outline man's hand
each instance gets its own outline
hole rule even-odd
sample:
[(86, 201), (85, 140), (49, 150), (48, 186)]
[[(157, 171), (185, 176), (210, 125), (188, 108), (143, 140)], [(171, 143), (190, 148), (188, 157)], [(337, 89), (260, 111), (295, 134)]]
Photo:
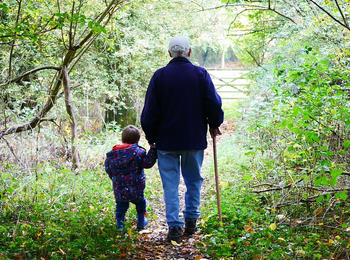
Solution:
[(209, 131), (212, 138), (216, 137), (217, 136), (222, 134), (219, 128), (210, 128)]

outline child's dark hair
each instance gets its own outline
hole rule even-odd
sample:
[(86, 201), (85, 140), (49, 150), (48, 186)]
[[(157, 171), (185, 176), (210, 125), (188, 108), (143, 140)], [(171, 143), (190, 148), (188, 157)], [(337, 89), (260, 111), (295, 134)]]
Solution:
[(128, 125), (130, 126), (125, 127), (122, 132), (122, 142), (128, 144), (133, 144), (138, 142), (140, 138), (140, 133), (138, 129), (134, 126), (132, 125)]

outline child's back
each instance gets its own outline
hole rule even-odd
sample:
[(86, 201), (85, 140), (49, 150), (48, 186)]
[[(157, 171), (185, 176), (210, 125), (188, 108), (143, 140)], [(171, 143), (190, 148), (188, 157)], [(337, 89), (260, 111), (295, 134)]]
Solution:
[(145, 183), (144, 168), (151, 168), (155, 163), (157, 155), (156, 154), (156, 149), (152, 148), (146, 156), (146, 150), (136, 144), (128, 144), (124, 145), (115, 145), (111, 151), (107, 153), (107, 158), (105, 162), (105, 167), (106, 171), (113, 182), (113, 187), (116, 201), (129, 201), (143, 197), (143, 192), (145, 188)]
[(144, 197), (145, 181), (144, 168), (150, 168), (155, 164), (157, 156), (157, 152), (155, 148), (151, 148), (147, 154), (145, 149), (137, 145), (140, 137), (138, 129), (133, 126), (127, 126), (122, 133), (122, 145), (115, 145), (111, 151), (107, 153), (107, 157), (105, 161), (105, 169), (112, 181), (113, 185), (114, 194), (116, 202), (116, 218), (118, 226), (118, 230), (120, 230), (124, 227), (125, 215), (129, 206), (129, 201), (136, 205), (137, 215), (138, 215), (137, 226), (139, 230), (144, 228), (147, 224), (147, 219), (145, 218), (146, 210), (146, 201)]

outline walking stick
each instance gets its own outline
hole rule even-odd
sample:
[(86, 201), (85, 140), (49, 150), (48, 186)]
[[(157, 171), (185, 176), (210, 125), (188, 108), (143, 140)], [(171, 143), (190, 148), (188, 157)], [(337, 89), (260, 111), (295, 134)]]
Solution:
[(214, 162), (215, 178), (216, 186), (217, 204), (219, 219), (220, 224), (222, 224), (221, 204), (220, 197), (219, 181), (218, 174), (217, 159), (216, 142), (216, 138), (217, 137), (213, 136), (213, 146)]

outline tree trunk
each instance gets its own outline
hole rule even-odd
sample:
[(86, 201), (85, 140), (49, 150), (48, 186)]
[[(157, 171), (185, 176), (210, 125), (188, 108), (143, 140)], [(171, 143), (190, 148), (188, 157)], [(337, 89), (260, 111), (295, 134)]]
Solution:
[(221, 64), (221, 68), (224, 69), (225, 67), (225, 48), (222, 49)]
[(72, 168), (75, 169), (79, 167), (79, 155), (78, 150), (76, 146), (77, 130), (77, 125), (74, 112), (72, 103), (71, 98), (70, 85), (70, 81), (66, 66), (63, 66), (62, 71), (63, 81), (65, 100), (66, 110), (70, 118), (71, 132), (71, 143), (72, 163)]

